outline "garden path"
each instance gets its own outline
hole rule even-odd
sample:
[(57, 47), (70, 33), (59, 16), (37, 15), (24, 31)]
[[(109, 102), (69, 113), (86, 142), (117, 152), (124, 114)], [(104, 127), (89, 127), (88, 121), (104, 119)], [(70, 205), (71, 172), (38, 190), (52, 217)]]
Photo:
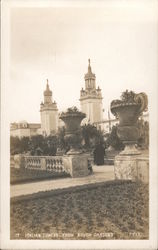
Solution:
[(86, 177), (76, 178), (69, 178), (53, 180), (47, 180), (36, 182), (21, 184), (11, 185), (11, 190), (10, 194), (11, 198), (14, 197), (36, 193), (42, 191), (47, 191), (54, 190), (79, 186), (90, 184), (103, 182), (105, 181), (114, 180), (114, 166), (110, 165), (110, 166), (105, 165), (103, 166), (93, 166), (93, 174)]

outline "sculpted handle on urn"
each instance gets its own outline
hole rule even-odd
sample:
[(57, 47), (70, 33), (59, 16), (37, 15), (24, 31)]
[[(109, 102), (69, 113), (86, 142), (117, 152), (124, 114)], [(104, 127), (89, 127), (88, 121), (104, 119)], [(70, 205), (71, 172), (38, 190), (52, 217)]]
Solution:
[(140, 104), (139, 113), (142, 114), (140, 113), (144, 112), (148, 110), (148, 99), (146, 94), (142, 92), (143, 93), (135, 94), (135, 95), (134, 99), (136, 103)]

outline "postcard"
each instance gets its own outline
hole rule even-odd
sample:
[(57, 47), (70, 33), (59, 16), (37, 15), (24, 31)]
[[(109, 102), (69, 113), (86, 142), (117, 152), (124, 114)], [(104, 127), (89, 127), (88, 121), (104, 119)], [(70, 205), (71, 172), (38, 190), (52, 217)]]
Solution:
[(2, 37), (1, 118), (1, 249), (157, 249), (157, 184), (158, 114), (157, 110), (158, 102), (157, 82), (158, 20), (158, 2), (154, 0), (146, 1), (115, 0), (91, 1), (20, 0), (3, 0), (1, 4)]

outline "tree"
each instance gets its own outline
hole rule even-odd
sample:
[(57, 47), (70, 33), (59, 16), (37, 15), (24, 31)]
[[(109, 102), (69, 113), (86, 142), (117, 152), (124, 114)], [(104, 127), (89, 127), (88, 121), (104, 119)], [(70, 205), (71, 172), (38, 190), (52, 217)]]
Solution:
[(123, 144), (119, 138), (117, 134), (117, 125), (114, 125), (112, 128), (111, 132), (108, 136), (106, 142), (107, 147), (110, 146), (111, 146), (116, 150), (122, 150), (124, 149), (124, 145)]
[(28, 137), (23, 137), (20, 139), (20, 143), (21, 153), (25, 153), (25, 152), (29, 151), (29, 146), (30, 138)]
[(36, 136), (31, 136), (29, 145), (29, 149), (31, 153), (31, 155), (36, 155), (37, 153), (37, 149), (41, 148), (40, 149), (41, 151), (44, 147), (44, 137), (41, 135), (34, 135)]
[(16, 136), (17, 137), (11, 136), (10, 139), (10, 152), (12, 155), (17, 154), (25, 153), (25, 152), (29, 151), (29, 144), (30, 138), (28, 137), (24, 137), (20, 138)]
[(94, 147), (97, 143), (101, 142), (102, 144), (104, 141), (104, 137), (101, 131), (97, 129), (94, 125), (88, 124), (86, 125), (84, 125), (81, 127), (81, 131), (83, 138), (85, 142), (85, 147), (88, 148)]
[(58, 145), (58, 140), (57, 136), (53, 135), (51, 135), (45, 138), (44, 156), (45, 155), (55, 156), (56, 154), (57, 149)]
[(19, 137), (15, 136), (17, 137), (11, 136), (10, 139), (10, 151), (11, 155), (13, 155), (19, 153), (21, 150), (20, 144), (20, 140)]
[(32, 154), (30, 155), (56, 155), (56, 152), (58, 144), (58, 137), (54, 135), (52, 135), (45, 137), (42, 135), (34, 135), (36, 136), (26, 137), (22, 137), (22, 138), (10, 136), (10, 153), (13, 154), (19, 154), (29, 152)]
[(143, 149), (148, 149), (149, 147), (149, 125), (148, 121), (143, 121), (145, 120), (141, 119), (139, 120), (138, 121), (139, 136), (138, 141), (138, 146), (142, 148)]
[(66, 149), (68, 145), (67, 144), (64, 138), (65, 134), (65, 127), (60, 127), (62, 128), (59, 128), (57, 136), (58, 142), (58, 147), (61, 149)]
[(56, 153), (58, 142), (57, 136), (53, 135), (48, 135), (50, 136), (45, 137), (41, 135), (35, 135), (37, 136), (32, 136), (30, 140), (30, 150), (32, 155), (36, 155), (40, 154), (45, 155), (52, 155), (52, 156), (56, 155)]

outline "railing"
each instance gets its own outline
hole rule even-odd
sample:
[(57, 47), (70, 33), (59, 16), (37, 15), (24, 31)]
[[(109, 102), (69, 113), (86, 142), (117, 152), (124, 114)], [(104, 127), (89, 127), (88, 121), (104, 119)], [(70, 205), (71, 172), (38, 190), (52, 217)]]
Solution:
[(62, 157), (58, 157), (54, 156), (53, 158), (51, 157), (46, 157), (46, 170), (51, 171), (59, 172), (63, 172), (64, 171), (63, 160), (62, 162)]
[(24, 167), (28, 169), (33, 169), (44, 170), (56, 172), (66, 172), (66, 170), (64, 168), (62, 158), (61, 156), (24, 156), (25, 162)]
[(29, 157), (31, 156), (26, 156), (24, 157), (25, 161), (25, 168), (32, 169), (41, 169), (42, 167), (42, 161), (40, 160), (43, 160), (39, 157), (37, 156)]
[[(17, 155), (13, 157), (11, 157), (10, 162), (12, 167), (23, 168), (28, 169), (32, 169), (41, 171), (43, 170), (53, 172), (62, 172), (69, 173), (70, 170), (63, 166), (63, 157), (61, 156), (39, 156)], [(92, 171), (93, 159), (90, 155), (88, 158), (88, 168), (91, 173)]]

